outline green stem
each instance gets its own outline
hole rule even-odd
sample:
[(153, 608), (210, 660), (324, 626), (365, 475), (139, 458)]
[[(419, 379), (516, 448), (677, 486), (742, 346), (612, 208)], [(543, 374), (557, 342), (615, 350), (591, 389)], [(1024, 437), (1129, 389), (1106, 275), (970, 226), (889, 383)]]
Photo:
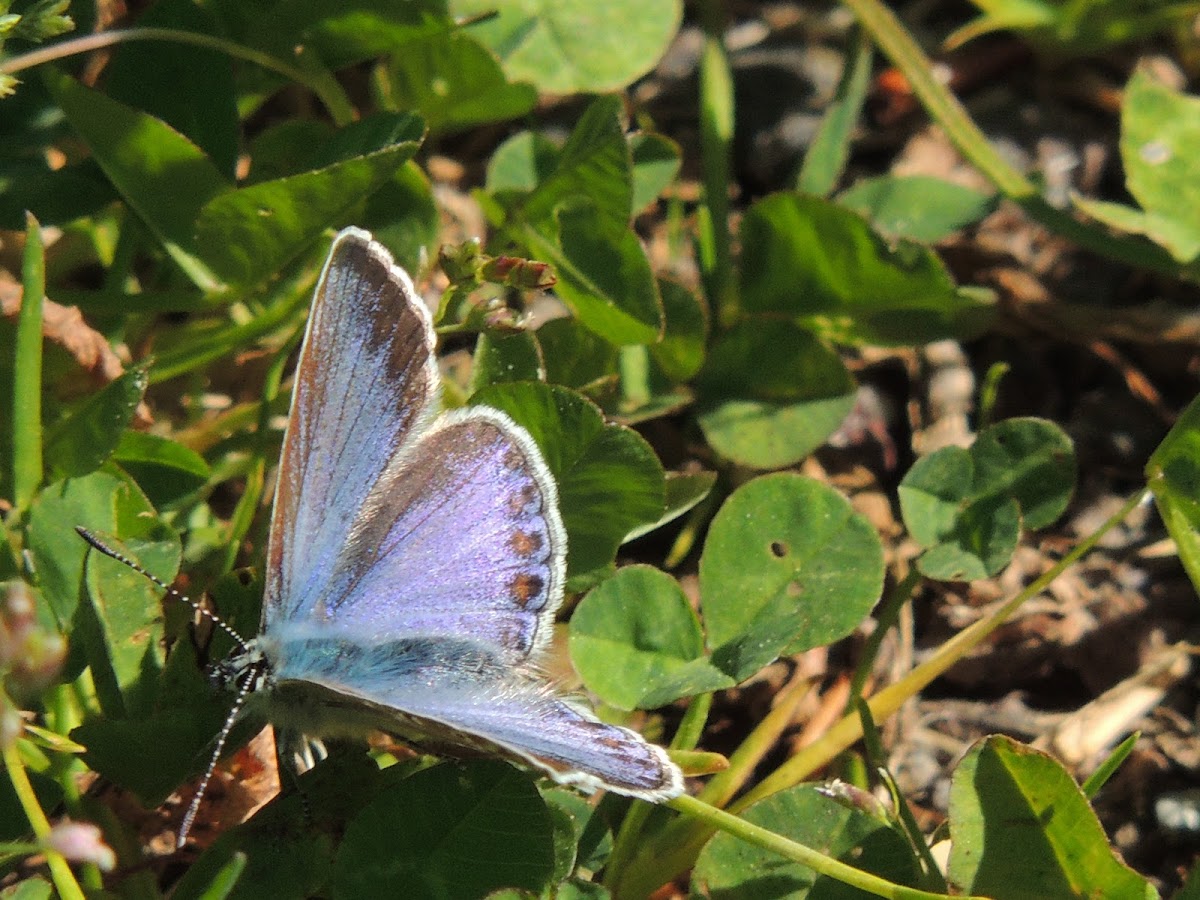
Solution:
[(12, 74), (46, 63), (124, 43), (147, 40), (171, 42), (196, 46), (221, 52), (231, 57), (241, 59), (278, 74), (308, 88), (324, 105), (337, 125), (343, 126), (353, 121), (354, 113), (351, 104), (334, 77), (326, 71), (309, 72), (282, 61), (267, 53), (215, 36), (175, 29), (151, 28), (106, 31), (52, 44), (0, 62), (0, 73)]
[[(878, 720), (889, 716), (985, 639), (1022, 605), (1045, 589), (1051, 582), (1087, 553), (1145, 499), (1148, 489), (1142, 489), (1127, 500), (1118, 511), (1095, 532), (1082, 541), (1057, 563), (987, 618), (972, 625), (944, 644), (936, 655), (900, 681), (879, 691), (868, 702), (871, 713)], [(644, 896), (693, 865), (697, 855), (712, 834), (713, 828), (694, 822), (685, 827), (681, 821), (678, 827), (667, 828), (660, 837), (648, 843), (622, 875), (617, 896)], [(737, 812), (777, 792), (798, 784), (828, 763), (862, 736), (861, 719), (856, 713), (844, 717), (817, 741), (802, 749), (771, 775), (731, 806), (731, 811)]]
[(724, 807), (745, 784), (765, 757), (778, 743), (783, 733), (793, 722), (800, 705), (812, 689), (813, 683), (811, 679), (797, 678), (776, 696), (773, 707), (729, 758), (729, 768), (719, 773), (708, 781), (698, 796), (700, 800), (718, 807)]
[(852, 709), (856, 699), (861, 697), (863, 689), (872, 670), (883, 640), (896, 623), (903, 608), (908, 602), (921, 580), (921, 576), (914, 565), (900, 583), (896, 584), (888, 594), (876, 615), (876, 627), (867, 640), (851, 683), (850, 698), (847, 704), (847, 710)]
[(652, 803), (634, 801), (628, 809), (615, 838), (612, 852), (604, 871), (603, 884), (611, 890), (619, 880), (627, 862), (635, 855), (645, 823), (655, 808)]
[[(38, 801), (21, 760), (17, 746), (15, 741), (2, 749), (5, 767), (14, 791), (39, 843), (43, 844), (51, 831), (51, 826)], [(60, 897), (64, 900), (84, 900), (84, 894), (65, 858), (58, 852), (42, 846), (53, 881)]]
[[(1078, 544), (1056, 564), (985, 619), (978, 621), (943, 644), (935, 655), (899, 681), (882, 689), (870, 698), (869, 707), (876, 720), (888, 717), (986, 639), (1026, 602), (1040, 593), (1067, 569), (1093, 548), (1111, 530), (1118, 525), (1144, 500), (1148, 492), (1145, 487), (1127, 500), (1116, 513), (1096, 531)], [(845, 717), (820, 739), (799, 752), (731, 807), (740, 810), (776, 792), (800, 783), (861, 737), (861, 721), (857, 713)]]
[[(874, 895), (895, 900), (946, 900), (947, 895), (930, 892), (897, 884), (867, 872), (857, 869), (801, 844), (688, 796), (683, 796), (669, 802), (670, 807), (708, 825), (714, 830), (720, 830), (749, 843), (775, 853), (807, 867), (820, 874)], [(959, 900), (973, 900), (967, 895), (963, 895)]]
[(297, 315), (308, 304), (311, 293), (310, 287), (298, 288), (296, 281), (290, 279), (276, 285), (265, 309), (248, 322), (225, 324), (218, 329), (194, 334), (179, 346), (158, 356), (150, 373), (151, 384), (157, 384), (199, 368), (269, 334), (287, 323), (290, 318)]
[(254, 465), (246, 479), (245, 488), (231, 519), (230, 534), (222, 570), (229, 573), (235, 565), (242, 543), (252, 524), (257, 513), (265, 482), (266, 452), (270, 442), (269, 423), (274, 402), (278, 396), (283, 371), (290, 356), (291, 349), (304, 333), (302, 327), (277, 353), (266, 375), (260, 401)]
[(42, 419), (43, 301), (45, 293), (45, 263), (39, 223), (31, 213), (26, 213), (26, 240), (23, 263), (23, 295), (16, 328), (14, 361), (12, 406), (13, 416), (11, 478), (14, 505), (19, 510), (26, 509), (41, 482), (43, 470), (42, 441)]
[(734, 96), (732, 75), (722, 41), (724, 29), (724, 7), (720, 0), (707, 0), (701, 5), (706, 35), (700, 66), (700, 138), (706, 217), (701, 266), (715, 321), (721, 327), (729, 327), (736, 318), (736, 302), (733, 289), (731, 239), (729, 228), (730, 157), (734, 130)]
[(677, 730), (671, 742), (671, 749), (688, 750), (694, 750), (698, 744), (708, 719), (713, 701), (713, 695), (710, 691), (691, 698)]
[(867, 34), (861, 28), (856, 30), (847, 52), (844, 70), (834, 98), (823, 113), (820, 125), (807, 150), (796, 180), (796, 190), (819, 197), (829, 197), (837, 186), (849, 157), (854, 130), (857, 126), (870, 85), (874, 48)]
[[(76, 755), (58, 752), (50, 756), (51, 766), (47, 774), (53, 778), (63, 792), (63, 801), (69, 816), (76, 819), (90, 818), (84, 809), (79, 779), (86, 771), (86, 766)], [(48, 690), (43, 696), (46, 707), (46, 722), (52, 731), (60, 735), (68, 735), (73, 727), (79, 723), (78, 717), (72, 715), (70, 687), (64, 684), (58, 684)], [(94, 863), (84, 863), (80, 870), (80, 879), (87, 890), (99, 891), (103, 889), (103, 875)]]
[(1030, 217), (1086, 249), (1128, 265), (1170, 275), (1178, 275), (1180, 267), (1163, 249), (1147, 240), (1114, 236), (1103, 226), (1077, 220), (1068, 212), (1054, 207), (1043, 198), (1035, 184), (1006, 162), (990, 143), (946, 85), (937, 79), (934, 67), (891, 10), (878, 0), (844, 0), (883, 52), (905, 76), (914, 94), (966, 159), (982, 172), (1004, 196), (1021, 206)]
[[(620, 878), (625, 866), (635, 855), (640, 845), (644, 825), (654, 807), (647, 803), (633, 803), (624, 819), (614, 842), (614, 846), (604, 873), (604, 884), (611, 889)], [(691, 698), (680, 725), (671, 742), (671, 749), (690, 750), (695, 748), (703, 732), (713, 701), (713, 693), (707, 692)]]

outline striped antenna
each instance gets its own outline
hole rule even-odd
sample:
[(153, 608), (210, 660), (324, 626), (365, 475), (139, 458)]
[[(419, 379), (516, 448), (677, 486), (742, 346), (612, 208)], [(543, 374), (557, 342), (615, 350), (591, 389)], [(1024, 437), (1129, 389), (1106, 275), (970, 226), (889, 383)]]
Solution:
[(244, 652), (249, 644), (236, 630), (217, 615), (178, 591), (151, 573), (138, 563), (120, 552), (108, 546), (95, 535), (81, 526), (76, 526), (75, 530), (92, 548), (120, 562), (143, 576), (175, 598), (190, 606), (193, 610), (210, 621), (230, 636)]
[(238, 690), (236, 697), (218, 736), (207, 766), (181, 824), (176, 839), (176, 849), (182, 849), (196, 817), (199, 807), (237, 717), (250, 694), (254, 689), (264, 664), (260, 659), (250, 664)]
[(135, 561), (107, 545), (85, 528), (76, 525), (76, 532), (94, 549), (122, 563), (143, 576), (175, 598), (189, 605), (192, 609), (228, 634), (237, 644), (246, 663), (237, 674), (239, 683), (237, 695), (216, 740), (213, 752), (182, 822), (176, 838), (176, 849), (182, 848), (195, 819), (201, 802), (238, 715), (250, 694), (259, 683), (266, 664), (260, 653), (223, 619), (181, 593), (148, 571)]

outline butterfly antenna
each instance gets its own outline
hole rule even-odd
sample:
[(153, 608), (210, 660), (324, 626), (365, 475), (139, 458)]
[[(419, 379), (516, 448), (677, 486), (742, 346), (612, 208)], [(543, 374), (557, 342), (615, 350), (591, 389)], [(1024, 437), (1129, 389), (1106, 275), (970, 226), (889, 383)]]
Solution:
[(248, 642), (231, 626), (217, 615), (172, 587), (148, 571), (137, 562), (105, 544), (91, 532), (80, 526), (76, 526), (75, 530), (92, 548), (122, 563), (146, 578), (176, 599), (182, 601), (226, 633), (245, 651)]
[(257, 682), (261, 666), (250, 666), (240, 684), (238, 692), (220, 732), (217, 737), (213, 752), (178, 831), (176, 841), (176, 849), (182, 848), (195, 820), (199, 807), (239, 713)]

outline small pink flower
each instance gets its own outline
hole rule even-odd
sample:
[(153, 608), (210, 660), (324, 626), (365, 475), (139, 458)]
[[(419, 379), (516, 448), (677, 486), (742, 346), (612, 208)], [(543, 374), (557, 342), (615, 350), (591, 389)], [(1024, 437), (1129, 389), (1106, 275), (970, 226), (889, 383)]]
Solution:
[(46, 849), (56, 851), (71, 862), (92, 862), (103, 871), (110, 871), (115, 867), (116, 859), (115, 852), (104, 842), (100, 828), (90, 823), (63, 820), (54, 826), (43, 842)]

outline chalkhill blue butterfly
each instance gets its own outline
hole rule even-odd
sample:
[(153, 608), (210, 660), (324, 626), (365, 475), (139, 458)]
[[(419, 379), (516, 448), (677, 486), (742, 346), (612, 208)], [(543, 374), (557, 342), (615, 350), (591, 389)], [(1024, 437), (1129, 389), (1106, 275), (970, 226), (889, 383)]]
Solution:
[[(267, 717), (280, 727), (312, 737), (359, 735), (376, 728), (427, 749), (497, 754), (563, 783), (661, 802), (683, 792), (682, 773), (665, 752), (631, 730), (601, 722), (583, 706), (558, 694), (539, 667), (564, 590), (566, 542), (554, 480), (530, 434), (500, 411), (478, 406), (439, 414), (439, 380), (431, 316), (406, 275), (385, 248), (360, 229), (346, 228), (336, 237), (318, 283), (299, 359), (277, 481), (267, 552), (261, 633), (234, 655), (215, 668), (215, 680), (239, 687), (238, 701), (217, 743), (216, 757), (244, 700), (263, 696)], [(195, 813), (195, 802), (181, 828), (181, 842)], [(85, 533), (96, 548), (117, 555)]]

